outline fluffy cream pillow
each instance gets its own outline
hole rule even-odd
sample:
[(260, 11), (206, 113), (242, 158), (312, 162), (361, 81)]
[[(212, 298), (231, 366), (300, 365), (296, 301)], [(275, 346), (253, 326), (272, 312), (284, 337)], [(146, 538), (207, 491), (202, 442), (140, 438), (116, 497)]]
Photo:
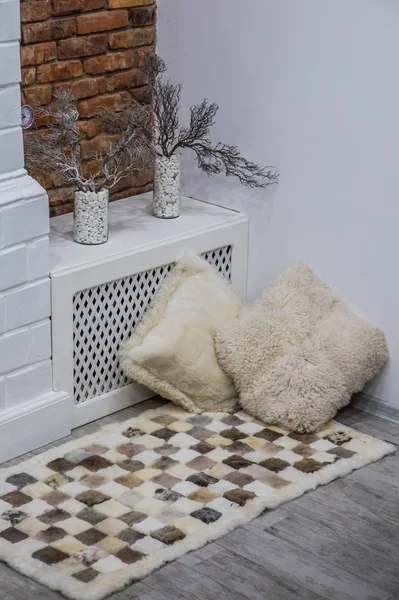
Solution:
[(166, 398), (190, 411), (234, 411), (238, 396), (231, 380), (220, 367), (217, 359), (212, 332), (215, 326), (223, 325), (236, 318), (243, 305), (229, 284), (206, 262), (191, 252), (185, 255), (175, 266), (161, 287), (149, 310), (144, 316), (133, 335), (122, 350), (122, 368), (128, 376)]
[(216, 332), (216, 348), (220, 364), (232, 378), (240, 395), (240, 403), (243, 408), (267, 423), (282, 423), (287, 429), (302, 432), (314, 432), (332, 418), (340, 408), (348, 404), (353, 393), (360, 391), (380, 370), (386, 362), (388, 355), (384, 334), (356, 315), (303, 263), (296, 263), (280, 274), (258, 302), (243, 309), (238, 320), (220, 327)]

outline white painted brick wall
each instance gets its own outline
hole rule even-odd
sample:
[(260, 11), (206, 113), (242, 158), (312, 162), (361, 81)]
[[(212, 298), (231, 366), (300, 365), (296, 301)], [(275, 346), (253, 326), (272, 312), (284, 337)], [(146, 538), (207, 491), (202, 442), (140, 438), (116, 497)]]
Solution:
[(4, 290), (11, 287), (20, 285), (28, 279), (27, 272), (27, 253), (28, 249), (26, 245), (19, 244), (0, 251), (0, 290)]
[(4, 292), (5, 306), (5, 327), (7, 331), (38, 321), (50, 316), (50, 280), (47, 278)]
[(4, 298), (2, 294), (0, 294), (0, 334), (2, 334), (5, 330), (5, 302)]
[(0, 87), (12, 83), (20, 82), (20, 69), (19, 46), (19, 42), (14, 41), (12, 42), (5, 42), (0, 44), (1, 61), (0, 78)]
[(31, 238), (35, 238), (47, 234), (49, 230), (48, 202), (47, 195), (41, 197), (5, 205), (1, 210), (2, 224), (3, 233), (2, 242), (4, 246), (8, 246), (29, 240)]
[[(20, 203), (25, 200), (30, 200), (41, 197), (46, 197), (46, 191), (40, 186), (38, 182), (32, 178), (26, 176), (25, 170), (20, 169), (12, 177), (6, 176), (0, 176), (0, 207), (3, 206), (10, 205), (13, 203)], [(49, 225), (47, 218), (45, 222)]]
[(40, 397), (51, 392), (52, 384), (51, 349), (49, 255), (48, 229), (49, 225), (47, 197), (42, 189), (27, 176), (0, 181), (0, 395), (0, 411)]
[(47, 235), (46, 236), (36, 240), (28, 245), (27, 262), (28, 279), (31, 280), (38, 279), (47, 276), (50, 268), (49, 243), (49, 239)]
[[(2, 107), (2, 111), (0, 114), (0, 129), (5, 129), (18, 126), (20, 123), (20, 89), (19, 84), (11, 84), (4, 87), (0, 88), (0, 104)], [(0, 17), (0, 24), (1, 22), (1, 15)], [(1, 5), (1, 0), (0, 1), (0, 7)]]
[(0, 411), (4, 409), (6, 405), (5, 388), (5, 379), (4, 377), (0, 377)]
[(13, 406), (20, 403), (27, 402), (51, 392), (52, 386), (52, 368), (51, 361), (49, 360), (14, 372), (5, 377), (5, 393), (7, 406)]
[(0, 41), (5, 41), (18, 40), (20, 36), (19, 19), (20, 19), (19, 8), (19, 0), (0, 0)]
[(19, 41), (20, 29), (19, 0), (0, 0), (0, 412), (51, 393), (52, 387), (51, 337), (50, 314), (49, 245), (48, 241), (49, 223), (47, 195), (38, 183), (28, 176), (23, 169), (24, 164), (22, 134), (20, 126), (20, 78)]
[(43, 278), (48, 276), (49, 272), (49, 241), (48, 236), (44, 236), (33, 241), (27, 244), (17, 244), (6, 248), (0, 251), (0, 292), (21, 284), (25, 282)]
[(21, 368), (50, 358), (51, 354), (51, 330), (49, 318), (44, 321), (3, 334), (0, 338), (0, 376)]
[[(20, 127), (16, 127), (8, 129), (4, 129), (0, 131), (0, 173), (5, 173), (14, 171), (20, 168), (22, 162), (23, 164), (22, 135), (22, 131)], [(3, 67), (1, 62), (0, 64), (0, 74)]]

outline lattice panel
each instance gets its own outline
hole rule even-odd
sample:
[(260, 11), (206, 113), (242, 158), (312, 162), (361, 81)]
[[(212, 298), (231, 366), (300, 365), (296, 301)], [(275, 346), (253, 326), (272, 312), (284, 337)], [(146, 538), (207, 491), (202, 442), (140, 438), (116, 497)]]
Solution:
[(216, 268), (224, 277), (230, 281), (231, 277), (232, 261), (232, 246), (226, 246), (221, 248), (220, 248), (206, 252), (201, 255), (205, 260)]
[[(173, 267), (173, 263), (78, 292), (74, 297), (73, 304), (74, 372), (74, 403), (79, 403), (128, 385), (130, 381), (122, 372), (118, 359), (121, 346), (130, 336), (157, 292), (163, 280)], [(202, 256), (230, 281), (231, 275), (232, 246), (227, 246), (204, 253)]]

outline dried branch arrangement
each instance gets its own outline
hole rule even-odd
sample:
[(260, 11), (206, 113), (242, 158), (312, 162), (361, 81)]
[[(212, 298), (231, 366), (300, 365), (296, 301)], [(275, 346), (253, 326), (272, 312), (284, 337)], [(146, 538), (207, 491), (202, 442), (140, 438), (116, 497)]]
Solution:
[(165, 63), (159, 56), (147, 60), (142, 68), (147, 76), (152, 92), (155, 127), (154, 141), (157, 149), (157, 153), (161, 156), (170, 157), (180, 149), (188, 148), (195, 153), (199, 168), (209, 175), (224, 173), (228, 176), (237, 177), (242, 185), (254, 188), (265, 188), (278, 181), (278, 174), (273, 167), (263, 167), (244, 158), (240, 153), (236, 146), (219, 142), (215, 144), (211, 142), (209, 135), (219, 108), (216, 103), (209, 103), (206, 99), (190, 108), (190, 121), (188, 126), (181, 126), (179, 119), (181, 92), (181, 85), (172, 83), (165, 75), (167, 68)]
[(36, 110), (49, 119), (50, 123), (45, 135), (27, 138), (25, 145), (26, 165), (32, 173), (46, 173), (56, 171), (60, 172), (66, 182), (74, 183), (78, 190), (85, 192), (97, 192), (104, 188), (112, 189), (126, 175), (153, 168), (154, 153), (150, 130), (150, 114), (146, 108), (134, 101), (126, 108), (120, 111), (102, 110), (99, 115), (104, 131), (116, 134), (115, 141), (110, 142), (105, 152), (95, 157), (98, 164), (98, 171), (86, 179), (82, 174), (79, 130), (77, 126), (79, 115), (73, 93), (67, 89), (59, 92), (52, 103), (46, 108), (40, 107)]

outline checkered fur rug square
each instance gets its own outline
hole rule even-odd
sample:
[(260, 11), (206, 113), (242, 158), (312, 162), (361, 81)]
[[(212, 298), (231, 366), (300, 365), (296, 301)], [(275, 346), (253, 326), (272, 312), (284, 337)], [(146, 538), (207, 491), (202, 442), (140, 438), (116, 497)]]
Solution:
[(152, 572), (163, 564), (202, 546), (254, 518), (266, 509), (270, 509), (395, 451), (393, 446), (332, 421), (318, 434), (294, 434), (273, 426), (266, 426), (242, 411), (232, 415), (225, 413), (206, 413), (195, 415), (169, 404), (122, 423), (106, 426), (96, 433), (58, 447), (14, 467), (0, 470), (0, 559), (18, 571), (75, 600), (99, 600)]

